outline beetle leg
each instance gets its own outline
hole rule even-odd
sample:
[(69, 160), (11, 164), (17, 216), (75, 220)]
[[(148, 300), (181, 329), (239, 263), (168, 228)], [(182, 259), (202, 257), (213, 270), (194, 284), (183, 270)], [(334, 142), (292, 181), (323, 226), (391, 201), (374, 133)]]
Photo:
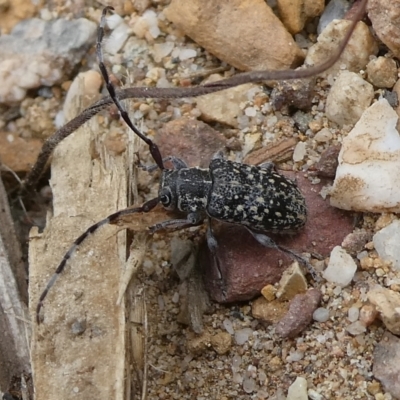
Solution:
[(221, 150), (217, 151), (212, 157), (212, 160), (217, 159), (225, 159), (225, 156), (223, 151)]
[(168, 156), (163, 159), (164, 162), (170, 161), (175, 169), (177, 170), (185, 168), (189, 168), (185, 161), (181, 160), (181, 159), (174, 156)]
[(218, 243), (214, 235), (211, 224), (211, 220), (212, 219), (208, 218), (208, 224), (206, 234), (206, 238), (208, 247), (212, 254), (215, 256), (217, 248), (218, 248)]
[(267, 161), (260, 164), (257, 166), (259, 167), (266, 170), (270, 172), (272, 171), (276, 171), (275, 164)]
[(186, 219), (176, 219), (164, 221), (160, 223), (153, 225), (149, 227), (149, 232), (153, 233), (160, 230), (167, 229), (182, 229), (193, 226), (199, 225), (203, 222), (204, 218), (203, 213), (197, 213), (193, 212), (188, 214)]
[(320, 279), (312, 265), (305, 258), (293, 251), (283, 246), (276, 244), (271, 238), (264, 234), (255, 232), (248, 228), (247, 229), (257, 241), (265, 247), (269, 248), (273, 248), (277, 249), (286, 254), (287, 254), (297, 261), (305, 266), (315, 281), (320, 281)]
[[(171, 162), (175, 170), (179, 170), (184, 168), (188, 168), (188, 165), (182, 160), (181, 159), (174, 156), (169, 156), (162, 159), (163, 163), (165, 163), (169, 161)], [(136, 162), (137, 167), (145, 171), (149, 172), (153, 172), (159, 168), (157, 164), (153, 164), (148, 166), (140, 163), (140, 162), (139, 158), (137, 164)]]
[(219, 277), (218, 275), (219, 284), (220, 288), (224, 295), (225, 297), (226, 293), (226, 283), (223, 277), (223, 275), (221, 271), (219, 260), (217, 254), (218, 244), (217, 240), (214, 235), (214, 233), (212, 227), (212, 219), (208, 217), (208, 224), (206, 234), (206, 239), (208, 247), (213, 258), (215, 263), (216, 269), (218, 272)]

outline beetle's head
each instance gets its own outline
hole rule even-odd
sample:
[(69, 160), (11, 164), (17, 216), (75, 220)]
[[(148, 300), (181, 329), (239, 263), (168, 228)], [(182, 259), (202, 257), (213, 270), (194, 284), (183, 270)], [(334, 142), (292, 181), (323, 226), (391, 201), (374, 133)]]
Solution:
[(178, 170), (163, 169), (162, 173), (158, 196), (159, 196), (160, 202), (164, 208), (171, 211), (178, 210), (178, 201), (177, 184), (179, 177)]
[(164, 208), (171, 211), (178, 211), (186, 213), (190, 213), (205, 212), (207, 204), (208, 195), (211, 189), (211, 180), (208, 169), (194, 168), (182, 168), (173, 170), (165, 169), (162, 172), (159, 191), (159, 199)]

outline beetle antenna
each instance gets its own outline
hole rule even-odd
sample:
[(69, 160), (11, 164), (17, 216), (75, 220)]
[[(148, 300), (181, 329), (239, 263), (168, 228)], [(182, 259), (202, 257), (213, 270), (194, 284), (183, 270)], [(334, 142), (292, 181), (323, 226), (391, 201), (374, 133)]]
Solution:
[(102, 48), (102, 44), (104, 36), (107, 12), (115, 10), (112, 6), (108, 6), (103, 9), (100, 24), (98, 30), (98, 35), (96, 47), (96, 52), (100, 70), (111, 98), (117, 107), (120, 115), (126, 123), (148, 146), (151, 154), (156, 164), (161, 170), (165, 169), (160, 151), (157, 145), (150, 139), (140, 132), (132, 122), (127, 112), (118, 98), (114, 87), (110, 80), (109, 75), (104, 63), (104, 57)]
[(67, 263), (75, 253), (83, 241), (85, 241), (88, 237), (96, 232), (100, 227), (110, 224), (117, 224), (120, 218), (126, 215), (143, 212), (146, 213), (152, 210), (159, 202), (159, 198), (157, 197), (146, 202), (141, 207), (129, 208), (115, 212), (102, 220), (92, 225), (74, 241), (72, 245), (65, 254), (63, 258), (47, 284), (39, 299), (36, 309), (36, 320), (39, 325), (41, 323), (40, 312), (43, 306), (44, 301), (49, 291), (55, 283), (59, 276), (64, 270)]

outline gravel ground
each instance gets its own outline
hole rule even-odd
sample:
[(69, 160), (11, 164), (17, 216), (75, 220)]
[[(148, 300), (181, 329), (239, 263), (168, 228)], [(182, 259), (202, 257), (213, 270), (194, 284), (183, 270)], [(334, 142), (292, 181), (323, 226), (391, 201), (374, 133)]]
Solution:
[[(178, 323), (181, 301), (185, 294), (171, 264), (171, 239), (176, 236), (197, 240), (203, 233), (203, 229), (192, 229), (188, 232), (169, 234), (155, 234), (151, 240), (138, 279), (145, 291), (148, 317), (147, 362), (148, 366), (147, 387), (149, 399), (282, 399), (307, 398), (304, 382), (298, 381), (288, 396), (288, 389), (297, 378), (305, 378), (309, 399), (391, 399), (374, 377), (372, 370), (374, 348), (385, 332), (385, 327), (377, 320), (365, 329), (359, 323), (369, 288), (378, 283), (387, 286), (387, 279), (395, 281), (398, 277), (386, 264), (380, 261), (370, 242), (364, 266), (371, 264), (373, 268), (358, 269), (351, 285), (344, 288), (324, 281), (320, 287), (322, 294), (322, 314), (327, 311), (327, 318), (319, 317), (302, 334), (292, 339), (281, 339), (276, 336), (274, 326), (255, 319), (252, 315), (251, 302), (229, 305), (214, 304), (203, 319), (204, 333), (197, 336), (190, 327)], [(319, 79), (311, 111), (290, 116), (286, 107), (274, 112), (269, 102), (271, 89), (254, 90), (248, 100), (239, 104), (238, 126), (234, 127), (215, 122), (210, 124), (223, 133), (229, 142), (228, 159), (237, 160), (271, 142), (294, 137), (306, 144), (305, 155), (298, 156), (302, 149), (296, 148), (298, 160), (295, 164), (292, 158), (280, 164), (280, 168), (307, 171), (312, 171), (323, 152), (330, 146), (339, 144), (351, 127), (340, 128), (325, 117), (324, 106), (330, 85), (328, 79)], [(234, 71), (177, 31), (162, 16), (158, 23), (163, 35), (157, 40), (135, 39), (131, 36), (118, 54), (107, 54), (106, 61), (117, 82), (127, 86), (132, 79), (135, 85), (146, 86), (188, 85), (200, 81), (212, 72), (219, 71), (228, 76)], [(73, 74), (63, 82), (31, 93), (19, 104), (21, 117), (4, 123), (3, 130), (14, 130), (27, 139), (47, 136), (54, 131), (54, 119), (61, 108)], [(181, 116), (198, 117), (201, 113), (193, 99), (178, 100), (150, 100), (129, 102), (130, 113), (142, 131), (152, 137), (165, 123)], [(97, 23), (102, 8), (93, 2), (66, 3), (62, 6), (50, 1), (37, 12), (43, 17), (85, 17)], [(357, 223), (358, 227), (372, 233), (392, 219), (392, 215), (361, 214)], [(138, 203), (153, 196), (157, 190), (156, 177), (140, 171), (138, 180), (139, 196)], [(76, 70), (97, 69), (94, 51), (90, 49)], [(106, 112), (101, 117), (116, 133), (125, 131), (123, 124)], [(162, 1), (136, 2), (154, 11), (159, 16), (167, 2)], [(164, 58), (165, 45), (162, 40), (166, 33), (175, 38), (175, 50)], [(140, 160), (145, 163), (151, 163), (147, 149), (140, 145)], [(329, 129), (329, 137), (315, 140), (315, 135), (323, 128)], [(132, 367), (132, 388), (138, 389), (137, 371)], [(294, 122), (295, 117), (306, 121), (305, 127)], [(315, 34), (301, 38), (306, 42), (315, 39)], [(105, 45), (106, 50), (110, 48), (110, 38)], [(138, 393), (131, 398), (140, 398)]]

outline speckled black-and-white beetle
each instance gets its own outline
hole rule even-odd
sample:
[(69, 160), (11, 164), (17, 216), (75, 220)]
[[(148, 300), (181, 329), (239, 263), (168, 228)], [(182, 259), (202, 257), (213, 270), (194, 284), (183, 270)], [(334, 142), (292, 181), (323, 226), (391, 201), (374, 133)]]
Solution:
[[(171, 157), (175, 169), (163, 169), (159, 192), (159, 200), (166, 209), (173, 211), (180, 211), (187, 214), (187, 219), (182, 220), (181, 224), (193, 225), (203, 222), (206, 217), (246, 226), (250, 230), (256, 232), (276, 232), (295, 231), (303, 227), (306, 221), (307, 212), (304, 198), (295, 183), (275, 171), (273, 164), (268, 163), (260, 166), (252, 166), (217, 158), (212, 160), (208, 169), (190, 168), (181, 160)], [(176, 226), (177, 221), (173, 220), (157, 225), (155, 229), (161, 229), (171, 224)]]
[[(294, 182), (277, 172), (272, 164), (268, 163), (257, 166), (252, 166), (230, 161), (217, 157), (212, 160), (208, 169), (189, 168), (184, 161), (174, 157), (163, 158), (157, 145), (138, 130), (133, 124), (121, 103), (111, 82), (103, 60), (102, 45), (106, 13), (113, 8), (107, 7), (103, 12), (98, 32), (97, 51), (99, 66), (111, 98), (126, 123), (148, 146), (156, 165), (162, 172), (158, 196), (139, 207), (122, 210), (112, 214), (91, 226), (77, 238), (65, 255), (41, 295), (36, 310), (37, 323), (40, 323), (40, 313), (45, 297), (68, 261), (82, 242), (101, 227), (108, 224), (116, 224), (126, 215), (149, 212), (161, 203), (167, 210), (175, 210), (186, 214), (186, 218), (170, 220), (148, 227), (151, 233), (162, 229), (171, 228), (179, 229), (199, 225), (208, 219), (207, 242), (213, 254), (218, 247), (211, 228), (211, 220), (216, 219), (224, 222), (243, 225), (248, 229), (256, 240), (266, 247), (274, 247), (290, 255), (307, 266), (313, 274), (312, 266), (298, 254), (273, 242), (265, 233), (296, 232), (305, 225), (307, 217), (307, 211), (304, 197)], [(332, 59), (320, 66), (300, 71), (294, 78), (301, 78), (322, 72), (334, 64), (339, 57), (356, 25), (356, 20), (352, 25), (344, 41)], [(219, 90), (246, 82), (264, 79), (263, 73), (255, 72), (236, 79), (225, 87), (219, 86)], [(97, 107), (92, 106), (75, 121), (73, 126), (82, 124), (107, 102), (102, 100)], [(36, 177), (50, 150), (46, 149), (32, 176)], [(173, 164), (173, 169), (168, 169), (163, 165), (167, 160)], [(274, 79), (280, 79), (279, 70)], [(365, 8), (365, 1), (361, 10)]]

